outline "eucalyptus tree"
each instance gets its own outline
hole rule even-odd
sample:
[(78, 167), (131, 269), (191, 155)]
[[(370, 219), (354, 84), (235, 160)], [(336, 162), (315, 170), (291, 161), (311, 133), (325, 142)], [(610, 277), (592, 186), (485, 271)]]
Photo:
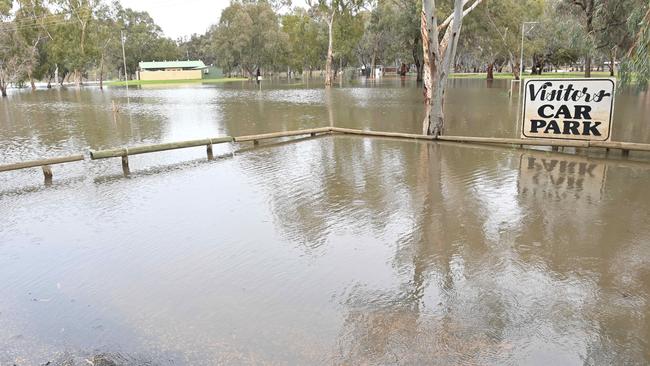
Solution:
[(386, 60), (386, 53), (390, 53), (395, 57), (399, 58), (400, 50), (398, 44), (399, 40), (396, 37), (398, 24), (399, 20), (397, 16), (398, 12), (395, 5), (392, 0), (378, 0), (373, 6), (372, 10), (369, 15), (364, 31), (364, 43), (366, 46), (371, 69), (371, 77), (375, 78), (376, 66), (378, 59)]
[(92, 64), (93, 58), (95, 51), (92, 49), (95, 45), (90, 42), (91, 37), (90, 33), (94, 30), (93, 23), (95, 19), (95, 13), (101, 4), (101, 0), (56, 0), (55, 3), (59, 6), (59, 10), (66, 22), (65, 26), (60, 29), (66, 33), (61, 35), (66, 42), (66, 56), (67, 62), (74, 74), (77, 85), (81, 85), (86, 68)]
[(110, 67), (120, 63), (121, 47), (121, 42), (119, 30), (119, 26), (117, 22), (117, 13), (121, 8), (115, 5), (111, 6), (103, 5), (98, 9), (93, 41), (96, 46), (96, 55), (98, 66), (99, 86), (102, 90), (106, 65), (112, 65)]
[(327, 50), (326, 38), (322, 36), (326, 30), (303, 8), (295, 8), (291, 13), (287, 14), (282, 17), (282, 31), (288, 35), (288, 56), (287, 61), (288, 67), (292, 70), (301, 72), (308, 70), (308, 77), (311, 78), (312, 72), (321, 62), (325, 57)]
[(17, 27), (18, 36), (23, 40), (23, 46), (25, 50), (24, 68), (30, 83), (32, 90), (36, 89), (34, 78), (42, 78), (41, 72), (43, 69), (38, 67), (42, 56), (46, 49), (43, 44), (53, 38), (47, 27), (48, 21), (52, 21), (52, 15), (48, 8), (47, 3), (42, 0), (18, 0), (16, 3), (18, 7), (15, 13), (14, 20)]
[(256, 69), (264, 67), (274, 68), (274, 62), (281, 63), (288, 39), (281, 34), (280, 23), (277, 15), (269, 3), (264, 1), (258, 2), (233, 2), (223, 10), (219, 23), (214, 34), (214, 48), (218, 58), (218, 64), (230, 72), (237, 66), (251, 78)]
[(364, 22), (358, 7), (349, 6), (341, 9), (334, 27), (333, 34), (333, 38), (336, 48), (332, 55), (333, 68), (333, 77), (336, 78), (337, 74), (351, 63), (357, 64), (357, 59), (355, 51), (357, 46), (361, 39), (364, 33)]
[(637, 8), (633, 10), (628, 19), (628, 28), (633, 37), (632, 44), (626, 55), (626, 60), (622, 63), (621, 74), (623, 83), (629, 83), (634, 75), (639, 85), (643, 88), (647, 88), (650, 77), (650, 0), (646, 5)]
[(15, 24), (10, 18), (13, 2), (9, 0), (0, 0), (0, 95), (6, 98), (8, 84), (14, 81), (18, 73), (17, 67), (20, 61), (19, 52), (20, 48), (16, 44), (18, 40)]
[(619, 51), (624, 51), (632, 47), (633, 37), (629, 32), (628, 22), (634, 15), (639, 13), (639, 9), (645, 9), (649, 6), (647, 0), (564, 0), (579, 14), (584, 33), (585, 40), (588, 44), (584, 56), (585, 77), (591, 77), (592, 58), (599, 52), (605, 55), (610, 61), (610, 74), (614, 74), (614, 67)]
[(416, 77), (417, 81), (422, 81), (423, 77), (423, 49), (421, 39), (421, 25), (420, 14), (422, 7), (422, 0), (394, 0), (396, 7), (396, 11), (394, 15), (396, 24), (394, 29), (396, 38), (395, 42), (402, 47), (400, 51), (406, 56), (407, 55), (411, 57), (416, 69)]
[[(335, 17), (349, 17), (353, 16), (364, 0), (306, 0), (313, 14), (327, 23), (328, 34), (328, 43), (325, 67), (325, 86), (331, 86), (334, 78), (333, 66), (334, 40), (334, 23)], [(349, 53), (352, 53), (354, 46), (348, 48)]]
[[(539, 21), (544, 11), (544, 0), (495, 0), (484, 3), (482, 11), (477, 11), (476, 15), (480, 17), (481, 23), (486, 25), (484, 30), (487, 34), (486, 42), (496, 49), (499, 57), (506, 60), (510, 66), (515, 80), (520, 80), (520, 67), (519, 52), (522, 46), (520, 42), (522, 35), (522, 25), (524, 22)], [(490, 64), (488, 64), (488, 70), (490, 70)]]
[(465, 7), (471, 0), (455, 0), (453, 13), (441, 22), (438, 22), (438, 11), (434, 0), (423, 0), (422, 6), (421, 21), (422, 40), (424, 57), (424, 92), (426, 109), (423, 124), (423, 133), (435, 136), (442, 135), (444, 127), (444, 114), (443, 109), (446, 84), (454, 62), (463, 18), (480, 4), (483, 0), (475, 0), (469, 7)]

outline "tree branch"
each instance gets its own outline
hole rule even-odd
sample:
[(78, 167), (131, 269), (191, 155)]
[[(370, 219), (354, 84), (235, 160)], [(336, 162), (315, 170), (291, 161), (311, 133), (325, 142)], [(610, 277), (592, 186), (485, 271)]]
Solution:
[[(453, 13), (447, 17), (438, 27), (438, 31), (442, 30), (450, 24), (454, 17)], [(482, 0), (475, 0), (475, 2), (469, 7), (463, 11), (462, 16), (463, 18), (468, 14), (482, 2)], [(463, 8), (467, 3), (471, 0), (463, 0)]]

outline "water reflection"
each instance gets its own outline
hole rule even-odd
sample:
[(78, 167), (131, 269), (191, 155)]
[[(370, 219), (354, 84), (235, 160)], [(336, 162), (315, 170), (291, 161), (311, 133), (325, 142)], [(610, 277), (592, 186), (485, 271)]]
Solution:
[[(118, 363), (229, 364), (648, 364), (650, 260), (649, 164), (585, 156), (484, 146), (345, 136), (326, 136), (276, 144), (215, 146), (216, 160), (207, 162), (204, 148), (132, 157), (132, 175), (123, 179), (118, 159), (63, 166), (52, 187), (27, 188), (32, 172), (0, 176), (0, 363), (39, 364), (106, 357)], [(14, 119), (0, 119), (3, 160), (22, 150), (35, 154), (87, 146), (258, 132), (325, 125), (407, 130), (421, 104), (409, 94), (418, 90), (377, 84), (367, 91), (358, 85), (328, 91), (305, 87), (258, 91), (243, 84), (212, 88), (130, 90), (128, 106), (120, 89), (100, 94), (60, 91), (69, 119), (30, 121), (34, 133)], [(450, 91), (453, 104), (468, 105), (457, 118), (459, 129), (472, 126), (475, 114), (492, 124), (508, 91), (491, 87), (489, 101), (474, 93), (471, 81), (461, 81)], [(114, 123), (108, 105), (117, 99), (125, 112)], [(19, 95), (27, 106), (36, 103), (40, 93)], [(97, 115), (95, 127), (74, 119)], [(482, 113), (473, 110), (463, 98), (486, 108)], [(1, 114), (23, 118), (18, 108)], [(379, 102), (367, 104), (367, 96)]]

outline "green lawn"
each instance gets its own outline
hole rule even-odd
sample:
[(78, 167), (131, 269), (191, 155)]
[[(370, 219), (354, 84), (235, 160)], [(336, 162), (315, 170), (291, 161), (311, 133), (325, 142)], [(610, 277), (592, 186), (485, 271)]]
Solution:
[[(522, 79), (533, 78), (580, 78), (584, 77), (584, 72), (551, 72), (547, 73), (543, 73), (542, 75), (536, 75), (524, 74)], [(488, 74), (485, 73), (454, 73), (449, 76), (452, 78), (485, 79)], [(494, 76), (495, 79), (513, 79), (512, 73), (496, 73), (495, 71)], [(608, 72), (598, 72), (592, 71), (591, 77), (610, 77)]]
[[(205, 79), (183, 80), (129, 80), (128, 83), (129, 86), (145, 85), (153, 85), (160, 84), (158, 85), (173, 84), (186, 84), (190, 83), (195, 84), (213, 84), (229, 82), (236, 81), (245, 81), (249, 79), (243, 78), (219, 78), (217, 79)], [(110, 81), (105, 84), (111, 86), (125, 86), (127, 82), (123, 81)]]

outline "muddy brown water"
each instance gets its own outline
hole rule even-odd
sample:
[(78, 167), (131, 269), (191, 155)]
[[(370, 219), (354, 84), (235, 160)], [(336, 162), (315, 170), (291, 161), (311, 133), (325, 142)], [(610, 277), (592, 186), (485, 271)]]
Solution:
[[(0, 365), (77, 364), (330, 364), (526, 364), (539, 365), (646, 364), (650, 362), (650, 157), (633, 153), (625, 160), (616, 152), (554, 152), (472, 145), (347, 136), (326, 136), (277, 142), (215, 146), (216, 161), (206, 162), (204, 147), (131, 157), (131, 176), (123, 177), (118, 158), (54, 166), (54, 184), (45, 187), (39, 169), (0, 173)], [(223, 135), (240, 135), (329, 125), (417, 133), (422, 112), (421, 91), (412, 83), (388, 79), (375, 85), (349, 84), (327, 91), (317, 85), (263, 85), (262, 91), (247, 83), (142, 88), (127, 90), (74, 89), (15, 93), (0, 102), (0, 164), (85, 150)], [(518, 99), (509, 99), (507, 81), (454, 80), (448, 96), (448, 134), (515, 137)], [(650, 143), (650, 95), (629, 90), (617, 95), (614, 140)], [(112, 100), (118, 102), (119, 114), (112, 114)]]

